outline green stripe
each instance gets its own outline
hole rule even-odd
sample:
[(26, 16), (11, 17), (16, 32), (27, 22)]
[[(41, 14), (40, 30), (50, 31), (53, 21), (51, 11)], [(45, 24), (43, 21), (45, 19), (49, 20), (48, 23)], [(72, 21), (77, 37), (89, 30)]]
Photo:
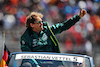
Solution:
[(57, 45), (51, 35), (50, 37), (54, 43), (55, 45), (56, 47)]
[[(56, 39), (54, 34), (50, 28), (48, 27), (50, 31), (57, 42), (58, 44), (58, 40)], [(47, 25), (48, 26), (48, 22)]]
[[(55, 39), (56, 40), (56, 42), (54, 40), (51, 36), (50, 37), (52, 40), (54, 42), (55, 46), (57, 46), (60, 53), (60, 49), (59, 49), (59, 43), (58, 43), (58, 40), (55, 38), (54, 34), (51, 29), (49, 27), (47, 22), (47, 26), (52, 34), (52, 35)], [(56, 42), (57, 42), (57, 43)]]

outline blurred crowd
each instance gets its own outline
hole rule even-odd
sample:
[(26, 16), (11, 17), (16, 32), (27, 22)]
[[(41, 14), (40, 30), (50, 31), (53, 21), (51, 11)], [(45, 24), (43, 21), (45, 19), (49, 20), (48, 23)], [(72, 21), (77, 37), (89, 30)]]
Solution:
[[(48, 22), (50, 26), (53, 24), (59, 23), (69, 19), (80, 12), (80, 8), (86, 9), (87, 11), (87, 15), (84, 16), (81, 20), (68, 30), (60, 34), (60, 36), (58, 35), (56, 36), (59, 41), (64, 47), (66, 50), (63, 52), (72, 53), (78, 53), (90, 55), (93, 55), (93, 47), (100, 44), (100, 0), (0, 0), (0, 28), (8, 31), (14, 29), (14, 31), (10, 33), (13, 38), (14, 42), (15, 40), (19, 40), (21, 35), (22, 35), (22, 29), (25, 28), (25, 22), (27, 15), (29, 15), (31, 11), (40, 12), (44, 15), (43, 20)], [(15, 28), (18, 27), (17, 29)], [(13, 35), (15, 36), (12, 36)]]

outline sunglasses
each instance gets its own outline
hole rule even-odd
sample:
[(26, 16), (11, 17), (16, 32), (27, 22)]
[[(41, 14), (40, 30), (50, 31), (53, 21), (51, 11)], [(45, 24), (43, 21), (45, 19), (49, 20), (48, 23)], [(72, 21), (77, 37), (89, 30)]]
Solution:
[(36, 23), (40, 23), (39, 24), (43, 23), (43, 21), (36, 21)]

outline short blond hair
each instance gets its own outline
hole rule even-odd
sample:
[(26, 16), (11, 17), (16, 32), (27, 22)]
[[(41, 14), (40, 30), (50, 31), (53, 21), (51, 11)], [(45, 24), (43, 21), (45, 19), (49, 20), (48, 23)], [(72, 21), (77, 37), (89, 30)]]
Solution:
[(25, 24), (26, 28), (30, 28), (30, 23), (34, 23), (36, 17), (38, 17), (43, 18), (43, 14), (36, 12), (30, 12), (32, 13), (28, 16), (27, 16)]

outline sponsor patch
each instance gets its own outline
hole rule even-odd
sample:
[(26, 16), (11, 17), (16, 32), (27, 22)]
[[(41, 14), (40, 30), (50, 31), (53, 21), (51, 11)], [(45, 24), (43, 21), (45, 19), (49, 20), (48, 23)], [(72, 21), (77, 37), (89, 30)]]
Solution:
[(25, 44), (25, 42), (26, 41), (22, 40), (22, 44)]
[(42, 40), (45, 41), (46, 41), (48, 37), (45, 32), (42, 37)]

